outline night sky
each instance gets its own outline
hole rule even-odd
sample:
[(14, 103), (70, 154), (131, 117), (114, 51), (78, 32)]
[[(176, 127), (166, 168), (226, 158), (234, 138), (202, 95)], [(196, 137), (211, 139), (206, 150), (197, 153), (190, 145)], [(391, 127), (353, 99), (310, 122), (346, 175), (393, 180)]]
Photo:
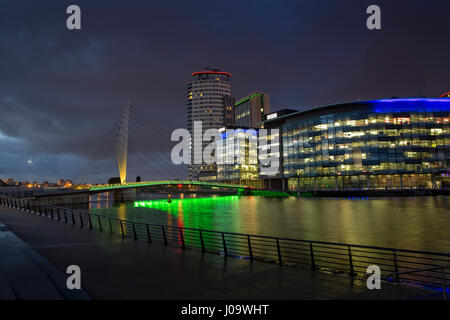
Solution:
[[(123, 106), (129, 99), (139, 113), (135, 116), (140, 122), (135, 136), (142, 137), (129, 149), (132, 154), (140, 152), (140, 156), (130, 159), (130, 174), (156, 179), (166, 177), (164, 169), (168, 170), (171, 130), (186, 127), (186, 83), (190, 80), (192, 72), (203, 70), (207, 66), (232, 73), (232, 93), (237, 99), (256, 89), (271, 93), (272, 110), (284, 108), (307, 108), (348, 101), (394, 97), (429, 96), (434, 97), (450, 90), (450, 0), (428, 1), (399, 0), (377, 1), (356, 0), (236, 1), (105, 1), (95, 0), (49, 1), (1, 0), (0, 8), (0, 179), (41, 181), (68, 178), (79, 181), (102, 182), (117, 172), (111, 133)], [(72, 4), (80, 5), (82, 12), (82, 31), (69, 31), (66, 27), (66, 7)], [(366, 28), (366, 8), (372, 4), (380, 5), (382, 14), (382, 30), (371, 31)], [(175, 176), (182, 178), (182, 167), (173, 171)]]

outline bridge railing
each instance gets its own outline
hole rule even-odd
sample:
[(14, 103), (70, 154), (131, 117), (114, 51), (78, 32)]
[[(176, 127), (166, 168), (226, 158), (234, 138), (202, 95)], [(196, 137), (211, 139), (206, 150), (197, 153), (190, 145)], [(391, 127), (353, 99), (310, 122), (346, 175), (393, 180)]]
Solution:
[(223, 188), (246, 188), (253, 189), (252, 187), (239, 185), (240, 184), (226, 184), (218, 182), (191, 181), (185, 180), (170, 180), (166, 181), (150, 181), (134, 182), (123, 184), (117, 183), (119, 184), (109, 184), (97, 185), (90, 188), (90, 190), (103, 190), (125, 188), (130, 188), (142, 186), (163, 185), (175, 185), (179, 184), (184, 185), (201, 186), (205, 186)]
[[(206, 252), (250, 260), (256, 260), (272, 262), (284, 265), (303, 267), (336, 273), (347, 274), (352, 282), (357, 278), (363, 278), (367, 276), (366, 270), (369, 265), (376, 265), (380, 267), (383, 278), (387, 280), (394, 274), (393, 282), (411, 282), (424, 284), (438, 288), (442, 287), (442, 271), (435, 268), (450, 264), (450, 254), (349, 244), (320, 241), (305, 240), (217, 231), (130, 221), (83, 211), (50, 205), (30, 200), (0, 196), (0, 204), (6, 206), (75, 225), (130, 238), (180, 247), (182, 249), (193, 248)], [(419, 274), (407, 271), (427, 269)], [(448, 279), (448, 275), (444, 272), (444, 281)]]

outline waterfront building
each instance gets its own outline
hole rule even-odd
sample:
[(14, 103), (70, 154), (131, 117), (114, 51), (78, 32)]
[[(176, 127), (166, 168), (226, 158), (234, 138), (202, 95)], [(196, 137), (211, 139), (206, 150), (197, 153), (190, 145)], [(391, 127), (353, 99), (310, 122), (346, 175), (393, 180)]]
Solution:
[(263, 184), (259, 177), (258, 166), (258, 130), (249, 128), (226, 127), (221, 129), (221, 139), (216, 140), (217, 166), (217, 180), (224, 183), (238, 184), (247, 186), (251, 186), (261, 188)]
[(271, 187), (293, 190), (335, 190), (380, 189), (438, 189), (450, 187), (450, 138), (449, 121), (450, 99), (442, 98), (429, 99), (425, 98), (413, 99), (388, 99), (338, 104), (305, 111), (300, 111), (270, 118), (264, 121), (264, 128), (280, 128), (281, 144), (280, 170), (277, 175), (265, 179), (266, 186), (270, 183)]
[(67, 187), (72, 187), (73, 185), (73, 181), (71, 180), (66, 180), (64, 184), (64, 187), (69, 188)]
[(254, 92), (238, 100), (235, 105), (234, 112), (234, 123), (237, 127), (246, 128), (261, 128), (261, 123), (264, 119), (264, 115), (270, 113), (270, 95), (267, 93), (258, 92)]
[[(194, 121), (202, 121), (202, 132), (213, 128), (217, 129), (223, 127), (228, 122), (232, 123), (233, 119), (229, 115), (232, 110), (233, 100), (231, 96), (231, 73), (221, 71), (217, 69), (202, 71), (192, 73), (192, 81), (189, 82), (187, 88), (187, 127), (192, 137)], [(188, 166), (188, 179), (193, 180), (216, 180), (217, 174), (215, 165), (201, 164), (194, 164), (193, 140), (191, 143), (191, 165)], [(209, 143), (203, 142), (202, 151)]]

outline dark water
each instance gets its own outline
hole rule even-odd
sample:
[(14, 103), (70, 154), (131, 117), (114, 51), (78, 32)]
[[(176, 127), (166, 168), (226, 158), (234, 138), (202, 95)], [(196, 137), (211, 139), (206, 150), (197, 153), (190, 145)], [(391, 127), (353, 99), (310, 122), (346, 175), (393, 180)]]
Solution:
[(106, 216), (117, 217), (128, 220), (223, 231), (304, 239), (420, 250), (450, 253), (450, 221), (449, 198), (445, 196), (427, 197), (369, 198), (268, 198), (252, 196), (244, 197), (235, 196), (175, 199), (170, 204), (165, 200), (150, 199), (155, 195), (138, 194), (141, 199), (133, 203), (112, 204), (106, 200), (91, 204), (91, 212), (99, 213)]

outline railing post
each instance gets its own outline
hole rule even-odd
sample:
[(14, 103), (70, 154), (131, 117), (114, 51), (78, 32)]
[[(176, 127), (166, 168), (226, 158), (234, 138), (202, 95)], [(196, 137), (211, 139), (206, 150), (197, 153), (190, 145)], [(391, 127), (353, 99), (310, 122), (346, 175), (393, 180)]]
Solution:
[(113, 234), (112, 223), (111, 224), (111, 219), (109, 216), (108, 221), (110, 232), (110, 234)]
[(64, 207), (63, 213), (64, 211), (64, 219), (66, 223), (68, 223), (67, 212), (67, 211)]
[(446, 278), (446, 274), (444, 266), (442, 269), (441, 267), (441, 273), (443, 286), (444, 300), (448, 301), (447, 300), (447, 293)]
[(400, 277), (398, 273), (399, 272), (398, 267), (398, 263), (397, 259), (396, 250), (393, 250), (394, 265), (394, 269), (396, 274), (395, 278), (397, 283), (401, 282), (400, 281)]
[(52, 221), (54, 218), (54, 209), (53, 205), (50, 209), (51, 217)]
[(165, 230), (164, 226), (161, 226), (162, 230), (162, 232), (164, 240), (164, 244), (167, 245), (168, 243), (167, 244), (167, 239)]
[(280, 239), (276, 238), (277, 250), (278, 255), (278, 259), (279, 265), (282, 265), (282, 259), (279, 240)]
[(79, 216), (81, 228), (82, 227), (84, 226), (82, 215), (80, 211)]
[(201, 245), (202, 252), (204, 253), (205, 251), (204, 238), (203, 240), (202, 230), (199, 230)]
[(122, 220), (119, 220), (120, 222), (121, 231), (122, 237), (125, 237), (124, 231), (123, 224)]
[(250, 261), (253, 261), (253, 255), (252, 248), (251, 244), (250, 235), (247, 235), (248, 244), (248, 248)]
[(179, 229), (182, 245), (182, 248), (184, 251), (185, 247), (185, 243), (183, 233), (181, 226)]
[(148, 240), (149, 244), (150, 243), (152, 242), (151, 235), (148, 224), (146, 224), (146, 228)]
[(59, 222), (61, 220), (60, 213), (60, 208), (57, 208), (57, 212), (58, 220)]
[(133, 232), (134, 240), (137, 240), (137, 236), (136, 231), (135, 224), (133, 221), (132, 224)]
[(101, 219), (99, 215), (97, 217), (98, 219), (99, 231), (102, 231)]
[(72, 224), (75, 225), (76, 221), (75, 223), (75, 219), (74, 214), (72, 209), (71, 213), (72, 219)]
[(227, 249), (225, 237), (225, 235), (222, 231), (222, 238), (224, 253), (226, 255), (228, 254)]
[(316, 269), (315, 260), (313, 249), (312, 241), (309, 242), (310, 248), (310, 254), (311, 264), (311, 268), (312, 270)]
[(387, 277), (387, 283), (388, 291), (387, 289), (388, 295), (388, 300), (391, 300), (391, 287), (389, 279), (389, 274)]
[(351, 280), (351, 284), (353, 284), (354, 280), (354, 271), (352, 257), (351, 248), (349, 244), (348, 246), (348, 250), (349, 262), (350, 272)]
[(91, 214), (88, 215), (89, 224), (89, 228), (92, 230), (93, 227), (92, 223)]

